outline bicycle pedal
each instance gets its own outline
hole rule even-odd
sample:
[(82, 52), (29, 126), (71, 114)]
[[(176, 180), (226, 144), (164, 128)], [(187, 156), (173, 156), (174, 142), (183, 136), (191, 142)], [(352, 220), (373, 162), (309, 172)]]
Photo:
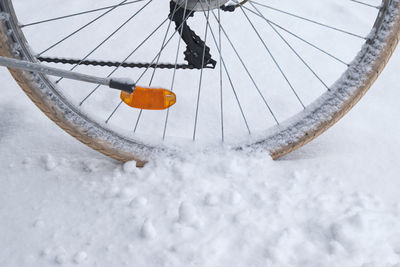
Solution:
[(176, 103), (176, 95), (171, 91), (165, 89), (159, 88), (142, 87), (136, 86), (133, 92), (129, 93), (122, 90), (120, 97), (123, 102), (129, 106), (135, 108), (147, 110), (162, 110), (166, 109), (170, 107)]

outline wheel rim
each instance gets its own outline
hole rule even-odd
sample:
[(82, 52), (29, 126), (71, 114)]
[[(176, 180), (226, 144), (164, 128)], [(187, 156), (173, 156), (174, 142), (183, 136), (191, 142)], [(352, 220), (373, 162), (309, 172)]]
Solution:
[[(291, 142), (296, 143), (298, 139), (307, 134), (310, 130), (317, 127), (312, 125), (321, 124), (321, 119), (311, 118), (321, 116), (321, 102), (330, 103), (324, 107), (331, 106), (334, 101), (338, 106), (337, 110), (333, 109), (324, 113), (326, 117), (325, 121), (328, 122), (330, 120), (330, 116), (340, 109), (337, 100), (343, 93), (350, 94), (352, 89), (360, 88), (360, 84), (353, 84), (351, 89), (349, 86), (344, 87), (343, 84), (347, 83), (348, 81), (342, 78), (331, 88), (331, 91), (326, 93), (294, 118), (282, 123), (277, 127), (268, 130), (269, 133), (266, 135), (264, 130), (258, 137), (257, 135), (247, 142), (253, 146), (254, 143), (258, 145), (262, 144), (263, 147), (267, 147), (268, 150), (272, 151), (284, 146)], [(366, 63), (365, 60), (366, 56), (371, 51), (367, 51), (374, 45), (378, 45), (386, 36), (381, 36), (381, 40), (377, 40), (376, 36), (374, 36), (374, 42), (368, 43), (359, 54), (357, 58), (353, 62), (347, 71), (347, 73), (356, 71), (362, 62)], [(109, 130), (107, 132), (112, 136), (118, 139), (126, 140), (129, 144), (133, 141), (128, 137), (119, 135)], [(383, 13), (388, 12), (388, 8), (397, 4), (391, 1), (385, 1), (382, 9)], [(144, 149), (148, 147), (148, 144), (144, 145), (140, 145), (140, 142), (134, 141), (134, 146), (138, 146)], [(96, 125), (96, 122), (87, 117), (83, 119)], [(379, 17), (374, 26), (381, 25), (382, 22)], [(48, 77), (41, 77), (48, 81), (48, 86), (53, 87), (54, 85), (46, 79)], [(392, 10), (392, 17), (387, 17), (389, 20), (393, 18), (395, 12)], [(245, 7), (241, 7), (241, 11), (245, 14)], [(25, 50), (26, 56), (30, 53), (29, 50)], [(299, 122), (305, 123), (305, 125), (300, 126)], [(105, 127), (99, 124), (99, 128), (103, 128)], [(300, 129), (306, 129), (303, 131), (297, 131)], [(390, 33), (389, 28), (386, 34)], [(73, 109), (76, 108), (72, 106), (69, 108)], [(32, 61), (36, 59), (30, 57)], [(370, 64), (375, 61), (370, 60)], [(341, 100), (345, 103), (345, 98)], [(266, 141), (264, 136), (268, 136)], [(255, 7), (254, 2), (251, 6)], [(63, 97), (60, 93), (61, 100)], [(70, 100), (66, 100), (67, 104)], [(301, 106), (305, 106), (303, 102)], [(256, 141), (258, 140), (262, 140), (262, 142)], [(345, 72), (344, 78), (347, 74)], [(361, 78), (360, 83), (363, 82)], [(262, 19), (266, 19), (264, 16)]]

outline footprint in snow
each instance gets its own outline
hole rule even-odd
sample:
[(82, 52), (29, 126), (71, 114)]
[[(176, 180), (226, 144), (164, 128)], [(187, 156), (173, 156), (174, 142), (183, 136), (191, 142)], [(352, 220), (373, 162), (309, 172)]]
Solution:
[(242, 196), (240, 195), (241, 194), (235, 191), (231, 191), (233, 192), (230, 192), (229, 197), (229, 203), (232, 205), (236, 205), (240, 204), (240, 203), (242, 200)]
[(207, 194), (205, 197), (204, 201), (205, 205), (210, 206), (215, 206), (219, 204), (219, 200), (218, 196), (211, 194)]
[(106, 189), (103, 194), (105, 198), (112, 198), (116, 197), (120, 194), (120, 190), (121, 191), (119, 187), (115, 186), (111, 186), (111, 187)]
[(66, 263), (67, 259), (67, 252), (62, 248), (58, 248), (56, 252), (56, 254), (54, 260), (56, 263), (61, 265), (65, 263)]
[(42, 250), (40, 254), (42, 257), (47, 257), (51, 254), (52, 250), (51, 248), (46, 248)]
[(147, 219), (143, 224), (141, 228), (140, 234), (142, 238), (147, 239), (154, 239), (157, 235), (156, 231), (151, 220), (149, 219)]
[(42, 157), (42, 161), (44, 165), (45, 170), (50, 171), (52, 171), (57, 168), (57, 164), (56, 161), (52, 155), (48, 154)]
[(36, 219), (33, 223), (33, 227), (36, 228), (42, 228), (44, 225), (44, 221), (41, 219)]
[(125, 199), (130, 199), (134, 196), (135, 192), (133, 188), (127, 187), (123, 188), (118, 194), (120, 198)]
[(136, 173), (138, 168), (137, 169), (136, 162), (134, 161), (130, 161), (125, 163), (124, 163), (122, 167), (122, 168), (124, 172), (124, 173), (129, 174), (134, 174)]
[(179, 222), (183, 224), (192, 224), (196, 223), (198, 218), (197, 215), (196, 209), (193, 205), (189, 203), (184, 202), (180, 204), (179, 211)]
[(142, 197), (137, 197), (135, 198), (131, 201), (129, 205), (131, 206), (129, 207), (133, 207), (133, 208), (142, 206), (142, 207), (147, 205), (148, 201), (146, 198)]
[(86, 260), (88, 256), (86, 252), (85, 251), (81, 251), (77, 253), (76, 253), (73, 259), (74, 261), (74, 263), (78, 264), (82, 263)]

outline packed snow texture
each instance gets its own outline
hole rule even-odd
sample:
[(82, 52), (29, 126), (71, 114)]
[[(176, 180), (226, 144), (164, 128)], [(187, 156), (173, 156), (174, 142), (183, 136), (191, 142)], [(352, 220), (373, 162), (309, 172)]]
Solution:
[(217, 151), (177, 158), (157, 158), (141, 169), (136, 168), (134, 161), (122, 164), (105, 157), (79, 143), (54, 125), (31, 103), (4, 69), (0, 69), (0, 75), (3, 86), (0, 101), (0, 267), (92, 266), (105, 267), (133, 266), (138, 267), (179, 266), (263, 266), (327, 266), (400, 267), (400, 181), (399, 177), (400, 142), (398, 137), (400, 130), (398, 100), (400, 96), (400, 82), (398, 74), (400, 55), (398, 50), (371, 91), (341, 122), (311, 144), (279, 161), (272, 161), (266, 154), (225, 151)]
[[(374, 163), (366, 167), (372, 174), (366, 177), (341, 156), (346, 157), (345, 143), (336, 155), (332, 150), (333, 142), (325, 143), (333, 155), (325, 156), (323, 151), (314, 146), (287, 160), (276, 162), (261, 154), (251, 155), (229, 152), (210, 155), (201, 155), (183, 160), (159, 158), (142, 169), (135, 168), (132, 163), (120, 164), (101, 157), (77, 144), (62, 134), (49, 142), (38, 134), (33, 125), (28, 123), (25, 129), (36, 132), (30, 136), (37, 140), (36, 144), (23, 140), (28, 146), (22, 151), (18, 132), (3, 136), (2, 143), (6, 153), (2, 160), (3, 173), (0, 190), (1, 215), (0, 242), (0, 266), (8, 266), (170, 266), (400, 266), (400, 206), (392, 199), (379, 197), (379, 183), (387, 182), (390, 188), (399, 184), (386, 172), (379, 173)], [(359, 150), (350, 154), (358, 158), (356, 164), (365, 163), (372, 159)], [(72, 143), (71, 151), (63, 151), (57, 143)], [(355, 184), (373, 182), (364, 188)], [(44, 118), (39, 124), (51, 125)], [(55, 149), (52, 156), (43, 153)], [(398, 170), (398, 166), (391, 165), (391, 171)], [(376, 163), (386, 165), (385, 158)], [(39, 131), (45, 136), (47, 131)], [(79, 158), (71, 158), (80, 153)]]

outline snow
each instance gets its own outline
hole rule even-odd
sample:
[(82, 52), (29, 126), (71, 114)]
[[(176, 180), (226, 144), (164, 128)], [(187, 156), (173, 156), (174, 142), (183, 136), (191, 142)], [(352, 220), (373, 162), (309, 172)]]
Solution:
[[(317, 142), (290, 158), (275, 162), (263, 154), (248, 155), (235, 152), (221, 151), (217, 154), (198, 155), (184, 160), (161, 158), (149, 163), (145, 168), (125, 173), (126, 166), (105, 158), (78, 144), (55, 128), (58, 138), (49, 138), (46, 128), (36, 128), (37, 124), (43, 124), (52, 129), (52, 124), (42, 117), (36, 124), (21, 124), (22, 129), (38, 142), (26, 142), (26, 150), (9, 154), (20, 141), (19, 137), (20, 128), (6, 137), (7, 143), (1, 142), (7, 157), (2, 157), (1, 202), (0, 252), (1, 266), (73, 266), (77, 264), (81, 266), (182, 266), (192, 265), (213, 266), (397, 266), (400, 262), (400, 205), (396, 188), (398, 167), (389, 156), (376, 158), (350, 141), (345, 142), (346, 131), (354, 131), (371, 123), (370, 119), (365, 119), (356, 126), (352, 123), (343, 123), (329, 135), (334, 140)], [(52, 152), (55, 169), (48, 169), (40, 155), (54, 149), (59, 144), (71, 145), (69, 152), (59, 148)], [(380, 136), (376, 134), (360, 136), (363, 143)], [(352, 163), (346, 155), (347, 147), (352, 145)], [(28, 101), (24, 101), (34, 113), (38, 113)], [(364, 173), (354, 167), (363, 163)], [(367, 102), (355, 114), (368, 108)], [(20, 94), (13, 84), (12, 94)], [(17, 118), (24, 120), (24, 116), (17, 112)], [(390, 189), (379, 192), (384, 186)], [(92, 167), (87, 171), (88, 161)], [(48, 146), (39, 146), (44, 141)]]
[(325, 134), (309, 145), (279, 161), (272, 161), (265, 153), (218, 150), (196, 154), (156, 158), (140, 170), (133, 162), (121, 164), (96, 153), (73, 139), (48, 120), (26, 97), (4, 68), (0, 70), (2, 89), (0, 102), (0, 266), (12, 267), (29, 266), (133, 266), (137, 267), (174, 266), (331, 266), (400, 267), (400, 204), (399, 189), (400, 129), (398, 101), (400, 97), (400, 83), (398, 72), (400, 65), (400, 51), (398, 50), (372, 89), (348, 115)]

